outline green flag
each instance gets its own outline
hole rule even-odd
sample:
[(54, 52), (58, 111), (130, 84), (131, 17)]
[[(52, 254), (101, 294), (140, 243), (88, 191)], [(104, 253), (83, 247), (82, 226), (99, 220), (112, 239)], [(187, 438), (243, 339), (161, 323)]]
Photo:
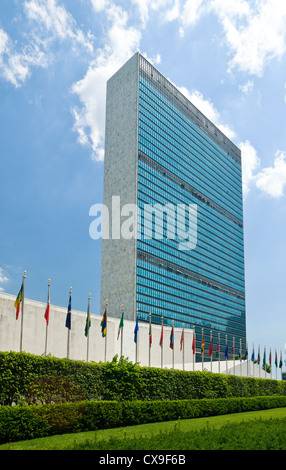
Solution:
[(124, 312), (123, 310), (119, 325), (118, 330), (118, 334), (117, 339), (118, 339), (120, 334), (121, 328), (125, 327), (124, 326)]
[(90, 308), (90, 303), (88, 303), (87, 315), (85, 329), (85, 334), (86, 338), (88, 336), (89, 328), (91, 327), (91, 323)]

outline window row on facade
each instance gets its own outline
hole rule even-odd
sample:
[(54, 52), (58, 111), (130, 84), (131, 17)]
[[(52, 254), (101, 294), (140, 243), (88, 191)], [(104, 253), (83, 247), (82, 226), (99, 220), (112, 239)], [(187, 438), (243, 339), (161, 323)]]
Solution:
[(166, 121), (165, 125), (155, 117), (152, 111), (151, 105), (149, 106), (141, 99), (140, 104), (139, 123), (139, 127), (147, 133), (151, 139), (158, 136), (164, 141), (164, 146), (172, 152), (176, 154), (179, 148), (183, 164), (188, 163), (190, 151), (190, 148), (196, 157), (195, 167), (199, 163), (199, 168), (203, 168), (206, 173), (216, 178), (227, 178), (234, 186), (234, 195), (240, 196), (239, 189), (236, 183), (238, 178), (241, 178), (241, 165), (235, 166), (232, 160), (220, 161), (219, 156), (211, 154), (211, 150), (204, 146), (200, 141), (197, 135), (189, 135), (188, 138), (178, 129), (171, 127), (170, 120)]
[[(172, 142), (175, 147), (179, 144), (183, 160), (186, 151), (188, 155), (190, 147), (196, 151), (196, 158), (199, 163), (200, 168), (204, 168), (209, 173), (213, 173), (216, 178), (220, 178), (220, 174), (227, 179), (233, 182), (235, 187), (238, 180), (241, 179), (241, 167), (231, 159), (204, 134), (199, 131), (195, 125), (182, 116), (167, 102), (165, 102), (158, 98), (159, 103), (154, 111), (154, 94), (149, 98), (147, 93), (152, 94), (152, 90), (148, 89), (144, 94), (141, 90), (140, 99), (140, 120), (149, 126), (149, 132), (155, 129), (156, 135), (160, 134), (164, 136), (164, 143)], [(237, 194), (239, 197), (239, 185)], [(154, 112), (159, 116), (154, 115)]]

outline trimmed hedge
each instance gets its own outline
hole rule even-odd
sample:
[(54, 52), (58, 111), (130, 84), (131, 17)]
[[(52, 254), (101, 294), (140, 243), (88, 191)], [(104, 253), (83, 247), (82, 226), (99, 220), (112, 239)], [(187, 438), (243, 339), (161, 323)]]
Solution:
[(105, 363), (92, 363), (52, 357), (38, 356), (26, 353), (6, 352), (0, 352), (0, 405), (35, 404), (48, 404), (88, 400), (115, 400), (119, 401), (144, 400), (169, 400), (238, 397), (273, 396), (286, 396), (286, 382), (281, 381), (234, 376), (200, 371), (190, 372), (178, 370), (141, 367), (123, 358)]
[(125, 401), (120, 402), (112, 401), (89, 401), (51, 405), (17, 406), (13, 407), (7, 406), (0, 407), (0, 443), (13, 442), (58, 434), (89, 431), (100, 429), (181, 419), (186, 419), (265, 409), (286, 407), (286, 397), (276, 397), (235, 398), (217, 399), (179, 400), (171, 401)]

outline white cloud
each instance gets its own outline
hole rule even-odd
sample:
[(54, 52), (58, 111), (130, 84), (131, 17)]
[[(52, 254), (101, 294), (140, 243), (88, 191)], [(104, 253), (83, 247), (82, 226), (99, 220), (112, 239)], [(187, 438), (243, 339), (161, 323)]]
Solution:
[[(4, 272), (3, 268), (0, 267), (0, 284), (7, 282), (9, 280), (4, 274)], [(4, 290), (2, 286), (0, 286), (0, 292), (2, 292)]]
[(165, 22), (171, 22), (177, 20), (181, 26), (180, 25), (179, 31), (181, 36), (183, 36), (185, 28), (195, 25), (196, 23), (205, 11), (205, 0), (187, 0), (183, 1), (179, 0), (174, 0), (170, 6), (164, 5), (166, 8), (163, 15)]
[(46, 67), (48, 62), (45, 55), (36, 44), (24, 46), (22, 48), (19, 52), (15, 50), (16, 46), (3, 29), (0, 29), (0, 66), (1, 74), (5, 79), (16, 87), (20, 87), (30, 75), (30, 69), (33, 67)]
[(255, 171), (259, 170), (260, 164), (260, 160), (254, 147), (250, 143), (249, 141), (239, 143), (239, 147), (241, 151), (242, 165), (242, 173), (243, 193), (245, 197), (250, 190), (251, 185), (255, 179)]
[(274, 165), (271, 167), (264, 168), (261, 172), (256, 175), (256, 186), (264, 192), (272, 197), (277, 198), (282, 197), (284, 192), (284, 188), (286, 185), (286, 152), (284, 151), (278, 150), (275, 155)]
[(284, 188), (286, 185), (286, 152), (284, 151), (278, 150), (275, 155), (274, 161), (272, 166), (260, 170), (261, 161), (257, 154), (255, 148), (251, 145), (249, 141), (239, 144), (242, 156), (242, 169), (243, 191), (245, 197), (251, 189), (251, 185), (254, 185), (264, 193), (274, 198), (279, 198), (283, 196), (284, 192)]
[(229, 63), (229, 72), (235, 69), (255, 75), (262, 76), (265, 67), (271, 59), (282, 57), (286, 50), (286, 2), (279, 0), (262, 0), (258, 2), (251, 3), (243, 0), (212, 0), (208, 9), (217, 15), (223, 26), (227, 45), (231, 52), (232, 57)]
[(248, 80), (244, 85), (240, 85), (239, 88), (243, 93), (247, 95), (248, 94), (253, 90), (254, 85), (254, 81), (252, 80)]
[(58, 5), (56, 0), (27, 0), (24, 4), (24, 9), (27, 17), (45, 30), (50, 36), (48, 39), (58, 38), (62, 40), (67, 40), (69, 39), (85, 47), (91, 52), (93, 51), (92, 34), (84, 35), (83, 33), (77, 26), (73, 16), (62, 6)]
[(78, 141), (92, 149), (92, 158), (98, 161), (103, 160), (104, 153), (103, 148), (104, 142), (106, 82), (139, 48), (141, 36), (139, 30), (127, 26), (128, 18), (128, 14), (118, 6), (106, 2), (104, 5), (106, 8), (105, 12), (110, 25), (107, 34), (104, 47), (98, 50), (97, 58), (91, 63), (84, 78), (73, 84), (72, 88), (72, 92), (78, 95), (82, 108), (73, 108), (72, 112), (75, 120), (74, 128), (78, 134)]

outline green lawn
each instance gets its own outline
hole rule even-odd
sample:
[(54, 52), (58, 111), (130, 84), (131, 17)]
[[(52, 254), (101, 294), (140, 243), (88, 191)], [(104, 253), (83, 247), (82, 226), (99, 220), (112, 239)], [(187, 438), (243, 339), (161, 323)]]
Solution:
[[(218, 428), (228, 423), (239, 423), (243, 421), (247, 421), (257, 419), (286, 418), (286, 408), (279, 408), (253, 412), (249, 412), (210, 417), (185, 420), (181, 420), (179, 427), (180, 432), (197, 431), (208, 426), (212, 428)], [(95, 435), (94, 431), (75, 434), (68, 434), (43, 438), (0, 445), (0, 450), (64, 450), (71, 447), (85, 443), (88, 440), (93, 440)], [(108, 439), (110, 438), (119, 439), (136, 436), (142, 437), (161, 432), (166, 433), (170, 432), (178, 421), (169, 421), (171, 422), (156, 423), (112, 429), (96, 431), (97, 439)]]

